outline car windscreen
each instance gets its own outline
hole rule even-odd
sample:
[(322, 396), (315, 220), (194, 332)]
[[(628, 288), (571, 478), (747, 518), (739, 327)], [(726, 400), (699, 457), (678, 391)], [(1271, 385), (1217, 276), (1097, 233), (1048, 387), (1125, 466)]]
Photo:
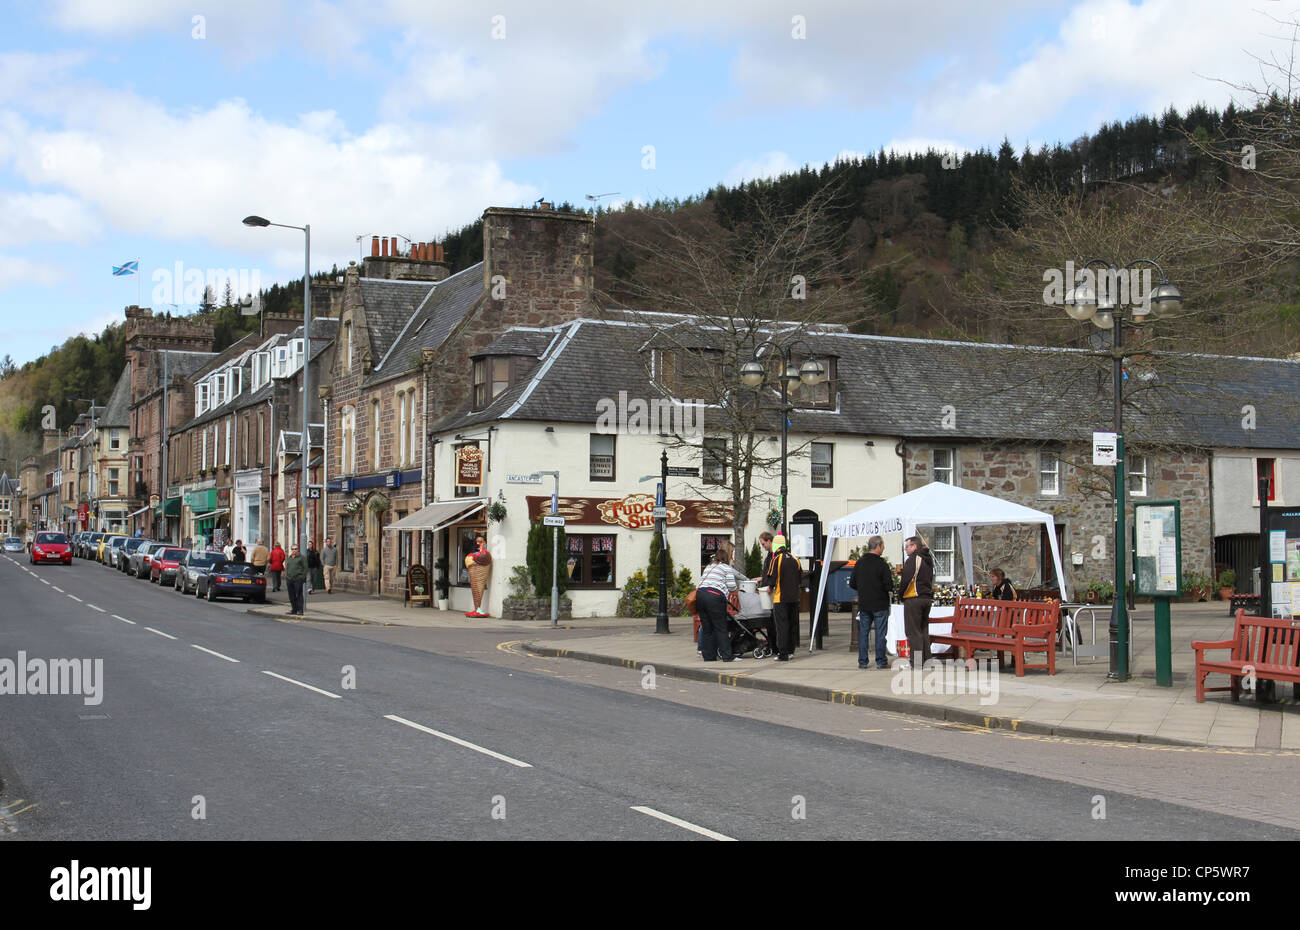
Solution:
[(191, 552), (187, 562), (188, 567), (195, 568), (205, 568), (218, 567), (225, 562), (224, 556), (219, 554), (209, 554), (195, 553)]
[(123, 548), (127, 551), (134, 551), (144, 544), (145, 540), (138, 538), (133, 538), (128, 540), (123, 544)]
[(17, 537), (8, 537), (4, 539), (6, 544), (13, 543), (17, 543), (21, 544), (22, 540)]
[(35, 542), (39, 544), (67, 544), (67, 538), (65, 534), (44, 532), (37, 534)]
[(178, 561), (183, 560), (188, 553), (189, 550), (173, 548), (163, 549), (158, 557), (164, 561)]

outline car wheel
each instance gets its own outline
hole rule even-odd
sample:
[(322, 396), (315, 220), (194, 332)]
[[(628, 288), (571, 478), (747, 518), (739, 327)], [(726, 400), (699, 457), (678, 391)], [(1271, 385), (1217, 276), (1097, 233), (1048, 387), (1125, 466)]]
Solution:
[(207, 598), (209, 602), (215, 602), (216, 598), (215, 593), (215, 588), (209, 587), (207, 594)]

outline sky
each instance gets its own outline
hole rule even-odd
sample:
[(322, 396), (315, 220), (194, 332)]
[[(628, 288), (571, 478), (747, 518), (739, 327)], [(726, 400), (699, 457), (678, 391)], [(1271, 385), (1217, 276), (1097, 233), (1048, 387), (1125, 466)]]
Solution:
[[(839, 0), (657, 0), (652, 4), (595, 0), (502, 0), (446, 6), (421, 0), (112, 0), (46, 0), (41, 4), (5, 3), (6, 29), (0, 44), (0, 352), (22, 365), (79, 332), (95, 334), (137, 301), (160, 312), (192, 312), (197, 299), (176, 285), (178, 267), (270, 285), (302, 275), (303, 234), (293, 229), (244, 227), (240, 219), (252, 213), (289, 226), (311, 225), (313, 271), (345, 266), (375, 234), (434, 242), (495, 206), (525, 207), (539, 200), (610, 206), (701, 194), (711, 188), (884, 148), (963, 151), (1070, 141), (1115, 118), (1251, 99), (1237, 87), (1265, 83), (1258, 59), (1287, 53), (1293, 10), (1274, 0)], [(138, 259), (140, 275), (115, 277), (111, 267)]]

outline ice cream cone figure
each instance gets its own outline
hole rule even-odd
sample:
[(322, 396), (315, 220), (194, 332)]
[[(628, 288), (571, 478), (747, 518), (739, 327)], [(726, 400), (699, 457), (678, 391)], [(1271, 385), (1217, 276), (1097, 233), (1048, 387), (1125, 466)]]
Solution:
[(491, 569), (491, 556), (486, 547), (486, 539), (480, 535), (477, 539), (478, 549), (473, 553), (466, 556), (465, 563), (468, 573), (474, 604), (473, 610), (465, 614), (470, 617), (490, 617), (488, 613), (481, 610), (482, 601)]

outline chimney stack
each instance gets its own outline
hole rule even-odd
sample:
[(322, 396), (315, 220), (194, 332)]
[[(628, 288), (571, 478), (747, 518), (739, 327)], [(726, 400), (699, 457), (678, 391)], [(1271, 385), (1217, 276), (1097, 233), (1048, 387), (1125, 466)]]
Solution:
[(380, 253), (379, 238), (378, 236), (372, 236), (371, 249), (371, 257), (378, 257)]
[(381, 257), (388, 257), (389, 252), (388, 251), (389, 245), (388, 238), (384, 237), (382, 240), (382, 246)]

